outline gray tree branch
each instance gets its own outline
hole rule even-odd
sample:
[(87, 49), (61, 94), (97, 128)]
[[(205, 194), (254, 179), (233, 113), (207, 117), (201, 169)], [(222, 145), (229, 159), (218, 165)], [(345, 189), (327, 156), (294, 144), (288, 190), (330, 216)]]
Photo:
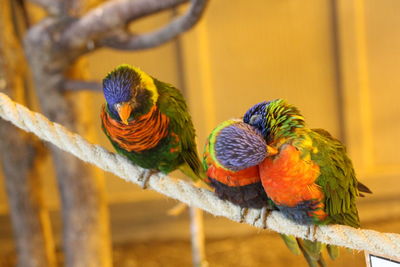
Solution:
[(64, 90), (67, 91), (73, 91), (88, 90), (99, 91), (99, 93), (102, 89), (102, 85), (100, 82), (94, 81), (86, 81), (72, 80), (68, 80), (64, 82)]
[(108, 2), (90, 11), (84, 16), (68, 27), (62, 35), (61, 40), (64, 45), (74, 49), (81, 49), (87, 46), (88, 41), (96, 41), (106, 33), (108, 33), (125, 26), (130, 22), (136, 19), (167, 9), (175, 7), (183, 3), (187, 2), (187, 0), (138, 0), (134, 1), (130, 0), (117, 0)]
[(196, 24), (202, 15), (209, 0), (192, 0), (191, 5), (186, 14), (183, 15), (175, 19), (167, 25), (162, 28), (155, 31), (143, 34), (137, 35), (130, 33), (127, 31), (119, 31), (114, 35), (108, 37), (102, 41), (100, 41), (102, 45), (123, 50), (135, 50), (151, 48), (162, 44), (174, 38), (180, 34), (190, 29), (195, 24)]

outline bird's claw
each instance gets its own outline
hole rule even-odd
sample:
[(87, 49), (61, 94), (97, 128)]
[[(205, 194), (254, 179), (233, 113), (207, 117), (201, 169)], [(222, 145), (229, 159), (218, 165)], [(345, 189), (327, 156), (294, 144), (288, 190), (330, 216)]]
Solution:
[(268, 206), (264, 206), (261, 210), (261, 220), (263, 229), (266, 229), (267, 227), (267, 218), (269, 214), (270, 210)]
[(143, 189), (147, 189), (148, 185), (148, 182), (151, 176), (157, 173), (158, 173), (158, 171), (152, 170), (147, 170), (139, 177), (138, 182), (139, 180), (139, 186)]
[(248, 208), (241, 207), (240, 210), (240, 221), (238, 222), (243, 223), (246, 216), (248, 212)]
[(307, 228), (307, 236), (309, 240), (314, 241), (316, 240), (316, 235), (317, 225), (309, 225)]

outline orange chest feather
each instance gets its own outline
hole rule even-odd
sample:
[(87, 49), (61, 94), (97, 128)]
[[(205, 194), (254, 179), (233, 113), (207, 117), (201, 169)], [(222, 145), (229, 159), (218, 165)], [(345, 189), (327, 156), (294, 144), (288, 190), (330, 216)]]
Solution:
[(320, 173), (319, 166), (312, 161), (303, 160), (300, 156), (300, 152), (294, 147), (290, 145), (285, 145), (280, 152), (275, 158), (266, 158), (259, 166), (262, 183), (267, 194), (276, 204), (293, 207), (303, 201), (312, 200), (321, 201), (323, 198), (323, 194), (319, 186), (314, 184)]
[(216, 180), (228, 186), (243, 186), (255, 183), (260, 181), (258, 166), (254, 166), (246, 169), (235, 172), (230, 171), (220, 168), (213, 165), (208, 168), (207, 172), (207, 176)]
[(156, 106), (153, 106), (150, 111), (134, 120), (130, 121), (128, 125), (126, 125), (114, 119), (106, 112), (104, 106), (101, 114), (102, 124), (111, 139), (115, 142), (122, 148), (130, 152), (132, 151), (139, 152), (153, 148), (159, 143), (159, 141), (168, 135), (169, 118), (160, 112)]

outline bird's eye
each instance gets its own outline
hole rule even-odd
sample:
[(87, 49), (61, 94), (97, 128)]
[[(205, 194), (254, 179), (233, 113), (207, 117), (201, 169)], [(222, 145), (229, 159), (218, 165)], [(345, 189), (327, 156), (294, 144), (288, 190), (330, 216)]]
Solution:
[(119, 110), (121, 106), (121, 104), (119, 103), (118, 103), (114, 104), (114, 106), (115, 110)]
[(251, 117), (249, 121), (249, 124), (252, 125), (257, 125), (260, 121), (261, 117), (262, 116), (257, 114), (252, 116)]

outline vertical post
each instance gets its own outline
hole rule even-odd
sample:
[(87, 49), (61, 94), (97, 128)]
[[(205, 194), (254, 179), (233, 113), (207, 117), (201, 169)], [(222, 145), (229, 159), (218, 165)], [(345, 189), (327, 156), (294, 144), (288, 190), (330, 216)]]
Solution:
[(206, 260), (205, 251), (205, 244), (203, 212), (202, 210), (195, 207), (190, 207), (191, 231), (192, 254), (192, 261), (194, 267), (205, 267), (209, 265)]
[[(52, 235), (49, 215), (47, 209), (43, 204), (41, 188), (41, 180), (37, 171), (38, 162), (43, 160), (39, 141), (26, 133), (16, 128), (8, 122), (0, 120), (0, 161), (4, 175), (11, 219), (17, 251), (17, 265), (23, 267), (53, 267), (56, 263), (54, 249), (54, 243)], [(29, 79), (25, 68), (26, 64), (17, 31), (24, 29), (23, 20), (22, 10), (18, 8), (13, 0), (2, 0), (0, 4), (0, 90), (18, 101), (26, 102), (25, 90)]]

